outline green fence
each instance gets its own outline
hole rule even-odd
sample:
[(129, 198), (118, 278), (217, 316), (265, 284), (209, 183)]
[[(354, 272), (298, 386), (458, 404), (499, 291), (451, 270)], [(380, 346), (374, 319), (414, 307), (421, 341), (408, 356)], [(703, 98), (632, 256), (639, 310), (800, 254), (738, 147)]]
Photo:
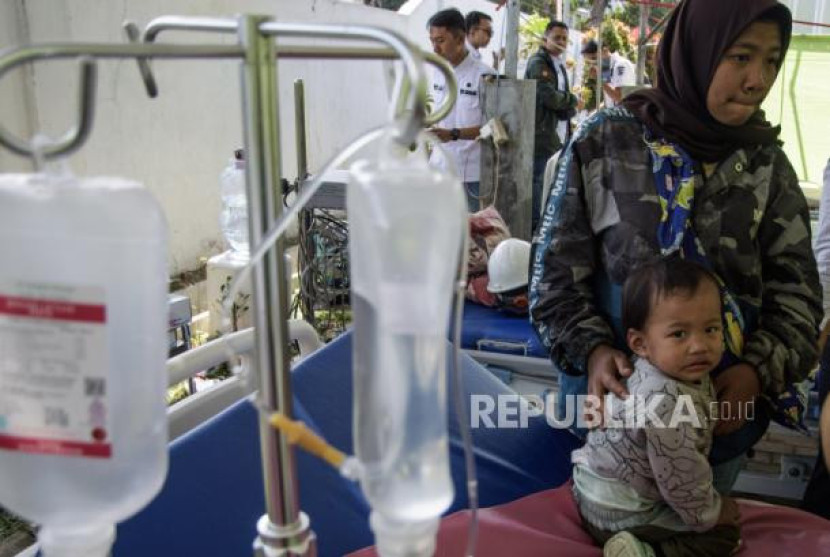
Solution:
[(824, 169), (830, 157), (830, 36), (795, 35), (792, 41), (787, 57), (774, 87), (763, 105), (770, 122), (781, 124), (784, 149), (793, 165), (800, 180), (820, 187)]

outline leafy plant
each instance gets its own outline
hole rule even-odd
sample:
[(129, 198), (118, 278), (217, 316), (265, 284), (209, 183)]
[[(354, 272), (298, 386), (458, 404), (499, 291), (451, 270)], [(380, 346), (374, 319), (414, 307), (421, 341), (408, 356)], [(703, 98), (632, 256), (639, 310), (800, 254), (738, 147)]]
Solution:
[[(239, 330), (239, 319), (249, 310), (250, 294), (238, 293), (232, 304), (231, 315), (231, 327), (234, 332)], [(229, 274), (220, 288), (220, 297), (217, 301), (220, 307), (223, 308), (230, 293), (231, 283), (233, 277)]]
[[(621, 21), (630, 27), (634, 28), (639, 26), (641, 6), (636, 3), (628, 3), (615, 10), (614, 15), (615, 19)], [(650, 6), (648, 16), (650, 26), (654, 25), (670, 12), (672, 8), (663, 6)]]
[[(608, 16), (602, 26), (602, 46), (629, 59), (633, 59), (634, 47), (630, 41), (630, 28), (623, 22)], [(596, 88), (596, 77), (590, 72), (584, 72), (581, 94), (586, 110), (593, 110), (597, 109)], [(590, 28), (583, 31), (583, 45), (590, 40), (596, 40), (596, 28)]]
[(0, 555), (14, 555), (33, 543), (35, 538), (35, 528), (27, 522), (1, 507), (0, 508)]
[(521, 48), (518, 55), (523, 58), (527, 58), (537, 50), (541, 45), (544, 39), (544, 32), (546, 27), (550, 20), (549, 17), (535, 13), (528, 16), (521, 21), (519, 29)]
[(168, 406), (172, 405), (188, 397), (190, 393), (189, 392), (187, 386), (187, 382), (183, 381), (167, 389), (166, 397), (166, 401)]
[[(602, 46), (627, 58), (632, 59), (635, 52), (634, 46), (630, 41), (631, 32), (629, 27), (624, 23), (618, 20), (612, 18), (608, 18), (603, 22), (602, 29)], [(590, 40), (596, 40), (596, 28), (588, 28), (583, 31), (583, 44)]]

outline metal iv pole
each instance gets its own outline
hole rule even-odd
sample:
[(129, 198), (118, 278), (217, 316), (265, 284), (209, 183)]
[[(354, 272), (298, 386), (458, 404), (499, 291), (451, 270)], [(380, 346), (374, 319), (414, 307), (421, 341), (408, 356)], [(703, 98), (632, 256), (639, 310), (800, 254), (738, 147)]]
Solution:
[[(412, 141), (422, 127), (442, 120), (456, 99), (453, 89), (445, 105), (425, 117), (426, 83), (422, 66), (425, 59), (445, 74), (449, 83), (455, 83), (451, 68), (437, 56), (421, 52), (391, 30), (362, 26), (275, 23), (268, 16), (244, 15), (236, 19), (164, 16), (149, 23), (141, 38), (135, 24), (125, 23), (127, 38), (133, 44), (71, 43), (22, 46), (0, 52), (0, 76), (21, 64), (43, 59), (78, 58), (81, 64), (81, 88), (78, 125), (57, 142), (43, 149), (43, 156), (50, 158), (70, 153), (81, 147), (92, 130), (97, 58), (135, 58), (149, 95), (154, 98), (159, 91), (148, 61), (157, 58), (241, 58), (241, 70), (250, 238), (253, 245), (259, 243), (269, 226), (281, 213), (279, 129), (276, 58), (380, 59), (402, 58), (409, 83), (403, 98), (393, 102), (392, 116), (398, 116), (401, 107), (408, 104), (407, 119), (400, 131), (403, 141)], [(253, 549), (258, 557), (316, 555), (316, 540), (307, 516), (300, 509), (293, 449), (267, 419), (274, 410), (292, 415), (292, 397), (287, 337), (288, 291), (284, 269), (284, 248), (279, 241), (255, 269), (252, 280), (255, 333), (255, 364), (259, 381), (258, 403), (266, 508), (266, 514), (259, 519)], [(153, 44), (161, 30), (207, 31), (238, 34), (238, 46)], [(275, 44), (280, 36), (372, 40), (392, 48), (332, 48)], [(0, 126), (0, 144), (25, 157), (34, 155), (30, 146)]]

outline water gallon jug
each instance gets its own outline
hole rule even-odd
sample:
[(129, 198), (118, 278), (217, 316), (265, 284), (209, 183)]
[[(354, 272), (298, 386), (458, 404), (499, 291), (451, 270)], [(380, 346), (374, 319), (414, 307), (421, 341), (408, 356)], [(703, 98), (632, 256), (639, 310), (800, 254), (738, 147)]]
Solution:
[(246, 190), (245, 165), (243, 151), (240, 149), (235, 151), (234, 156), (228, 163), (221, 176), (221, 187), (222, 209), (220, 220), (220, 225), (223, 235), (231, 250), (231, 255), (238, 259), (248, 259), (249, 255), (248, 222), (248, 214)]

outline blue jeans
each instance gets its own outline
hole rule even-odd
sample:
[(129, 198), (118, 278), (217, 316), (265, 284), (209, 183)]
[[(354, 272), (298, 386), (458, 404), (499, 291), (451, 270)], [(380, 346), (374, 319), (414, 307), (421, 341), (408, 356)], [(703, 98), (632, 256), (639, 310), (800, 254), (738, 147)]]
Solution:
[(480, 181), (463, 182), (467, 199), (468, 210), (471, 214), (480, 210), (479, 189), (480, 191)]
[(740, 472), (748, 458), (747, 453), (760, 439), (766, 431), (770, 422), (770, 417), (763, 404), (757, 404), (757, 411), (753, 420), (749, 421), (738, 430), (729, 434), (714, 437), (709, 456), (709, 460), (713, 473), (713, 485), (718, 492), (725, 495), (729, 494)]
[[(741, 469), (747, 458), (746, 453), (765, 433), (769, 425), (770, 418), (762, 405), (758, 405), (755, 419), (748, 422), (738, 430), (730, 434), (714, 437), (709, 457), (709, 461), (713, 471), (713, 485), (719, 493), (728, 494), (734, 484)], [(555, 412), (557, 420), (562, 420), (566, 418), (565, 412), (567, 397), (587, 393), (587, 375), (575, 376), (567, 375), (559, 372), (559, 390)], [(586, 438), (588, 429), (571, 426), (570, 431), (582, 440)]]

